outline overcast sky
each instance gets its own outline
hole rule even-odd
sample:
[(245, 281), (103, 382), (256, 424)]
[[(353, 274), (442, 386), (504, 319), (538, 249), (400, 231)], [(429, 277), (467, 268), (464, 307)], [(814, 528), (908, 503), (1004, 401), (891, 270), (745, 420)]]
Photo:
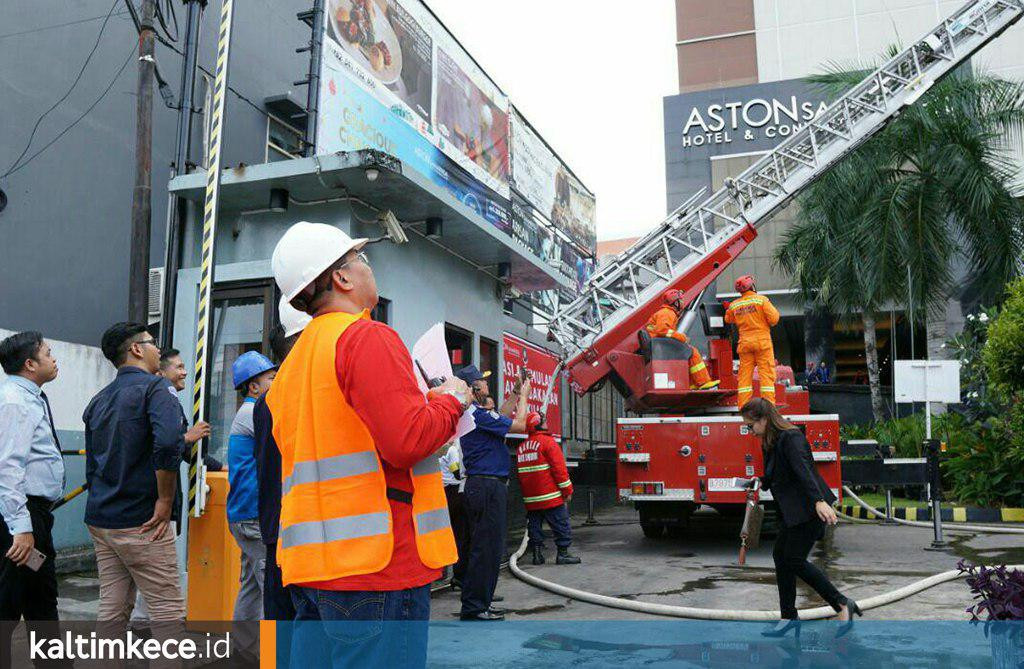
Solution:
[(665, 217), (665, 190), (662, 97), (677, 93), (674, 3), (670, 0), (635, 0), (626, 3), (596, 0), (426, 0), (430, 7), (597, 197), (597, 235), (599, 240), (639, 235)]

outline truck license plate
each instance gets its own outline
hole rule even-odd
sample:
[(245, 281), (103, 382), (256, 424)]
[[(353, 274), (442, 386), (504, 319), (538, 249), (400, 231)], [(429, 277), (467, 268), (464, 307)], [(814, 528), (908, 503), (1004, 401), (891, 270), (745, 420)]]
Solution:
[(727, 478), (708, 478), (708, 489), (711, 491), (741, 491), (741, 488), (732, 485), (732, 477)]

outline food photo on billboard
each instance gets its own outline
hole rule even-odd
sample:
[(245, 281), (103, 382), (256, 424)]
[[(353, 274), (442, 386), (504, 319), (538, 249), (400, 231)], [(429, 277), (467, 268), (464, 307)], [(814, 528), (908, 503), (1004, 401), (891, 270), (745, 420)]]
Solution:
[(487, 172), (492, 178), (503, 184), (507, 184), (509, 167), (509, 123), (507, 111), (497, 104), (477, 85), (452, 56), (442, 49), (438, 49), (436, 124), (441, 136), (471, 161)]
[(416, 112), (427, 124), (431, 124), (431, 108), (433, 77), (433, 41), (429, 33), (405, 7), (393, 0), (328, 0), (327, 35), (340, 45), (357, 63)]

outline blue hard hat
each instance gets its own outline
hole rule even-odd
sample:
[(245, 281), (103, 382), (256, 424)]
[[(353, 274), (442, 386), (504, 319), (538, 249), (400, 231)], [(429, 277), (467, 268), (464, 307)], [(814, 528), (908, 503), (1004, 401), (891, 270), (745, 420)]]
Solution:
[(249, 351), (244, 353), (235, 360), (232, 366), (233, 383), (236, 390), (240, 389), (249, 381), (255, 377), (265, 372), (276, 368), (269, 358), (257, 351)]

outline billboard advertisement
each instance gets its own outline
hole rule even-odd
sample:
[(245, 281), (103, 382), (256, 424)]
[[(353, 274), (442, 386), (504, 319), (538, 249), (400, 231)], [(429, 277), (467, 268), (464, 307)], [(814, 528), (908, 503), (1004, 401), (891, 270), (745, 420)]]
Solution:
[(565, 234), (582, 249), (592, 254), (596, 246), (595, 198), (513, 107), (511, 111), (512, 157), (512, 186), (537, 212)]
[[(390, 153), (421, 173), (542, 259), (556, 266), (564, 260), (570, 269), (578, 254), (592, 255), (595, 243), (593, 197), (523, 121), (522, 127), (532, 133), (518, 144), (524, 154), (516, 158), (512, 138), (510, 101), (420, 0), (326, 0), (316, 146), (320, 154), (371, 148)], [(530, 195), (514, 203), (511, 185), (514, 161)], [(540, 228), (560, 225), (562, 236), (573, 241), (580, 249), (570, 254), (555, 253), (560, 235)], [(513, 214), (514, 205), (521, 211), (518, 222)]]
[[(532, 387), (528, 401), (528, 410), (539, 412), (543, 402), (545, 393), (557, 368), (558, 358), (546, 349), (537, 346), (508, 333), (503, 333), (503, 388), (502, 397), (508, 396), (521, 370), (524, 366), (530, 375)], [(546, 416), (546, 426), (552, 435), (560, 437), (562, 432), (561, 411), (561, 383), (556, 381)]]

